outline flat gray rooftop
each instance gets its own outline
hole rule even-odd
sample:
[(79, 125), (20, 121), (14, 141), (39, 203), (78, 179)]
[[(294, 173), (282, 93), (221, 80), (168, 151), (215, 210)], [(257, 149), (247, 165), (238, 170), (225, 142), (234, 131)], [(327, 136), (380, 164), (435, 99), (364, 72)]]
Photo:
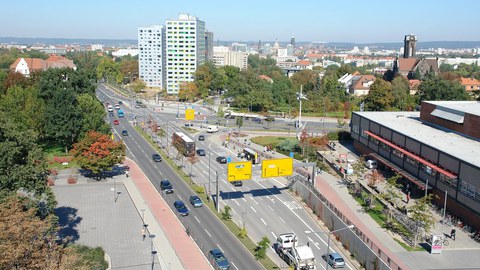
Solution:
[(460, 135), (449, 130), (439, 127), (433, 127), (420, 121), (420, 112), (354, 112), (365, 118), (378, 123), (383, 126), (387, 127), (397, 132), (412, 138), (466, 162), (474, 165), (480, 168), (480, 142)]
[(426, 103), (432, 104), (446, 108), (456, 111), (461, 112), (467, 113), (475, 115), (480, 116), (480, 102), (478, 101), (423, 101)]

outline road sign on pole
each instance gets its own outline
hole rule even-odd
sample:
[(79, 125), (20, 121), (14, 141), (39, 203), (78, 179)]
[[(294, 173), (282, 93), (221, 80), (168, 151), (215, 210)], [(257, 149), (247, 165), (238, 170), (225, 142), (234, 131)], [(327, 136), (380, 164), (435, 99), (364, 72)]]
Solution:
[(275, 159), (263, 160), (262, 163), (262, 178), (276, 177), (281, 176), (289, 176), (293, 174), (293, 158), (278, 158), (280, 159)]
[(192, 109), (186, 109), (185, 112), (185, 119), (186, 121), (190, 121), (194, 120), (195, 115), (195, 111)]
[(232, 162), (228, 163), (227, 172), (228, 177), (228, 181), (250, 180), (252, 175), (252, 164), (249, 160), (245, 162)]

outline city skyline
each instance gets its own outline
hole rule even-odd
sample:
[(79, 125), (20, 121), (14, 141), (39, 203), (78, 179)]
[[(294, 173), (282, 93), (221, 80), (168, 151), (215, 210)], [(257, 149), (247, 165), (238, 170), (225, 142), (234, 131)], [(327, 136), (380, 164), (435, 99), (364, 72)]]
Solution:
[[(175, 18), (181, 13), (193, 15), (204, 21), (208, 30), (214, 32), (214, 40), (276, 40), (287, 43), (293, 35), (298, 42), (316, 41), (337, 42), (400, 42), (405, 35), (413, 33), (418, 36), (420, 41), (475, 41), (480, 39), (480, 30), (469, 26), (480, 3), (466, 0), (456, 1), (438, 1), (428, 0), (414, 3), (415, 6), (386, 4), (381, 0), (361, 1), (346, 0), (336, 1), (316, 1), (306, 0), (292, 4), (273, 1), (256, 1), (246, 0), (240, 5), (233, 5), (229, 2), (215, 1), (201, 1), (182, 0), (169, 3), (167, 8), (164, 3), (152, 1), (143, 1), (139, 4), (128, 1), (82, 1), (82, 5), (76, 5), (69, 2), (55, 0), (46, 2), (29, 1), (19, 2), (8, 2), (3, 4), (4, 14), (0, 19), (0, 24), (10, 26), (0, 29), (0, 36), (7, 37), (108, 39), (136, 39), (138, 26), (162, 25), (164, 21)], [(74, 18), (69, 10), (74, 10), (76, 14), (84, 14), (83, 18)], [(469, 27), (469, 31), (458, 31)], [(63, 7), (64, 12), (59, 11), (59, 7)]]

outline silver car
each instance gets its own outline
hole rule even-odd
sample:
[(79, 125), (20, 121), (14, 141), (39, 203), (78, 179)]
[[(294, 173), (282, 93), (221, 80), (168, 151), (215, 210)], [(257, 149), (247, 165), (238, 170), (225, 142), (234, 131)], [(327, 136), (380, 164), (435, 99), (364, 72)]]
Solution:
[(345, 262), (343, 258), (337, 253), (328, 253), (330, 254), (326, 254), (322, 255), (322, 258), (327, 261), (329, 265), (333, 268), (344, 268), (345, 266)]

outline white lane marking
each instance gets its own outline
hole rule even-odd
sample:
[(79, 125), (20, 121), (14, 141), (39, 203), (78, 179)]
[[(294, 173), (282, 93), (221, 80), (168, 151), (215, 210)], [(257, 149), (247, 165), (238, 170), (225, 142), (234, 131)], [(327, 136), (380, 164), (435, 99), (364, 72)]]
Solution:
[(235, 269), (239, 270), (237, 266), (232, 262), (230, 263), (233, 265)]
[(245, 198), (241, 198), (246, 202), (247, 200)]
[(210, 238), (211, 236), (211, 234), (205, 229), (204, 228), (205, 232), (209, 235)]
[(272, 180), (277, 183), (280, 187), (285, 187), (286, 185), (273, 178), (269, 178)]
[(224, 252), (224, 250), (220, 247), (221, 246), (217, 244), (217, 246), (222, 252), (223, 254)]
[(309, 237), (307, 235), (307, 237), (309, 241), (310, 242), (318, 249), (320, 250), (320, 248), (319, 244)]
[(274, 211), (274, 209), (269, 205), (267, 205), (270, 209), (273, 213)]
[(271, 231), (272, 236), (273, 234), (274, 239), (278, 239), (277, 238), (273, 231)]
[(286, 223), (279, 215), (279, 218), (282, 222), (286, 224)]
[(201, 223), (197, 217), (195, 215), (194, 217), (198, 223)]
[(256, 213), (257, 213), (255, 209), (254, 210), (253, 206), (250, 206), (251, 209)]
[(260, 204), (257, 202), (256, 201), (253, 197), (249, 197), (258, 205)]
[(234, 200), (235, 204), (236, 203), (239, 207), (240, 205), (237, 200)]
[(262, 217), (261, 219), (260, 217), (261, 221), (265, 224), (263, 225), (267, 225), (267, 224)]

